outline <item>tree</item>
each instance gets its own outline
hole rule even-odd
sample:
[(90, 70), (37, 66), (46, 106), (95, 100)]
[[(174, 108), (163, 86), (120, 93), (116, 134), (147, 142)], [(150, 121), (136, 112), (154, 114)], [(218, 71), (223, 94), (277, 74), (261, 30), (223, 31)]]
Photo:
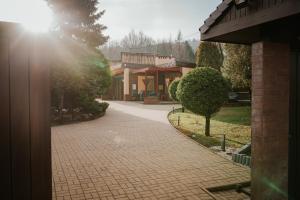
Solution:
[(182, 33), (180, 29), (177, 34), (176, 41), (176, 42), (181, 43), (183, 39)]
[(179, 30), (177, 34), (176, 39), (173, 45), (172, 46), (172, 55), (178, 60), (182, 61), (184, 60), (185, 50), (185, 46), (183, 45), (183, 41), (182, 32)]
[(184, 76), (181, 80), (178, 86), (176, 95), (184, 107), (189, 110), (196, 114), (204, 116), (206, 120), (205, 131), (205, 136), (210, 136), (210, 119), (213, 114), (219, 111), (221, 107), (228, 98), (228, 84), (224, 77), (216, 70), (212, 68), (205, 67), (201, 67), (193, 70)]
[(224, 66), (222, 69), (224, 76), (230, 80), (233, 87), (234, 88), (243, 89), (247, 89), (251, 92), (251, 50), (250, 46), (235, 44), (225, 44), (224, 47), (225, 55), (225, 59)]
[(219, 71), (223, 65), (224, 56), (223, 55), (222, 49), (220, 46), (220, 44), (209, 42), (201, 42), (196, 52), (196, 63), (197, 67), (210, 67), (215, 69)]
[(152, 50), (155, 43), (155, 41), (150, 37), (146, 35), (141, 31), (137, 33), (133, 30), (129, 33), (129, 34), (124, 37), (121, 42), (121, 45), (125, 51), (132, 52), (136, 52), (136, 53), (140, 52), (144, 52), (146, 53)]
[(156, 47), (157, 50), (157, 53), (158, 55), (169, 56), (173, 55), (173, 51), (172, 50), (173, 44), (171, 38), (169, 41), (163, 40), (159, 41), (158, 39)]
[(111, 76), (107, 61), (99, 50), (92, 50), (84, 45), (79, 45), (70, 40), (60, 39), (56, 39), (53, 47), (57, 50), (53, 52), (53, 56), (55, 59), (51, 67), (51, 88), (52, 106), (56, 108), (59, 111), (60, 119), (63, 120), (63, 108), (73, 113), (74, 108), (82, 110), (87, 107), (95, 103), (95, 99), (105, 93), (111, 82)]
[(105, 11), (98, 12), (98, 0), (48, 0), (48, 2), (53, 11), (55, 15), (56, 23), (56, 30), (59, 30), (60, 33), (64, 35), (72, 38), (80, 42), (80, 43), (84, 43), (93, 48), (98, 47), (102, 45), (107, 41), (108, 37), (103, 35), (103, 31), (107, 28), (98, 22)]
[(90, 115), (91, 111), (94, 115), (96, 110), (101, 111), (99, 104), (94, 100), (102, 95), (109, 86), (111, 82), (111, 76), (108, 63), (98, 48), (107, 41), (108, 37), (104, 36), (102, 32), (107, 28), (99, 23), (99, 20), (105, 11), (98, 12), (98, 0), (47, 0), (54, 13), (56, 26), (53, 30), (53, 35), (57, 34), (53, 39), (54, 57), (51, 72), (51, 78), (52, 106), (59, 111), (61, 120), (63, 119), (63, 110), (73, 113), (75, 109), (85, 112)]
[(66, 60), (57, 60), (61, 57), (55, 55), (56, 59), (53, 62), (51, 68), (51, 100), (52, 106), (58, 110), (60, 120), (63, 121), (63, 109), (71, 109), (76, 107), (75, 105), (73, 106), (74, 102), (73, 100), (77, 92), (81, 89), (83, 81), (80, 71), (77, 66), (73, 65)]
[(105, 44), (105, 45), (101, 47), (101, 52), (104, 54), (106, 58), (112, 61), (120, 60), (121, 58), (120, 59), (121, 55), (121, 52), (124, 51), (120, 43), (121, 42), (115, 41), (109, 41), (109, 42)]
[(148, 36), (142, 32), (137, 32), (133, 30), (119, 42), (117, 41), (111, 41), (106, 45), (101, 48), (102, 51), (107, 58), (111, 60), (121, 60), (121, 52), (142, 53), (148, 53), (160, 55), (165, 56), (173, 56), (179, 61), (191, 62), (195, 62), (195, 55), (193, 47), (192, 48), (191, 43), (193, 46), (198, 43), (196, 40), (183, 41), (180, 30), (175, 40), (170, 37), (167, 41), (166, 39), (160, 40), (155, 40), (149, 36)]
[(185, 52), (183, 53), (185, 53), (184, 57), (184, 61), (190, 62), (194, 62), (195, 60), (195, 55), (193, 50), (191, 46), (188, 41), (185, 41), (184, 43), (185, 49), (184, 47)]
[(178, 101), (178, 99), (176, 95), (178, 85), (180, 81), (181, 80), (175, 80), (170, 83), (172, 84), (170, 84), (168, 89), (169, 95), (171, 98), (172, 99), (175, 101)]

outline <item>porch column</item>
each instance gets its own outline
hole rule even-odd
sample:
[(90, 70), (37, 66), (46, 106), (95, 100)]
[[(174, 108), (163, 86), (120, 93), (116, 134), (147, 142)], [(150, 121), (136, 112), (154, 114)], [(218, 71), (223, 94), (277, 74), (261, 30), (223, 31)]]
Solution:
[(145, 84), (145, 97), (149, 96), (148, 95), (148, 79), (147, 70), (145, 73), (145, 82), (144, 80)]
[(264, 42), (259, 42), (252, 45), (252, 86), (253, 90), (252, 101), (252, 186), (252, 200), (270, 199), (274, 200), (279, 199), (286, 199), (288, 183), (288, 143), (289, 121), (289, 84), (290, 56), (290, 49), (288, 44), (284, 44)]
[(125, 68), (124, 71), (124, 99), (125, 101), (129, 101), (130, 99), (130, 70), (129, 68)]
[(181, 69), (182, 72), (182, 76), (184, 76), (188, 73), (193, 70), (193, 68), (189, 68), (183, 67)]
[(155, 86), (155, 91), (156, 89), (155, 93), (156, 91), (156, 96), (158, 96), (159, 90), (159, 73), (157, 69), (156, 74), (156, 79), (155, 82), (156, 80)]

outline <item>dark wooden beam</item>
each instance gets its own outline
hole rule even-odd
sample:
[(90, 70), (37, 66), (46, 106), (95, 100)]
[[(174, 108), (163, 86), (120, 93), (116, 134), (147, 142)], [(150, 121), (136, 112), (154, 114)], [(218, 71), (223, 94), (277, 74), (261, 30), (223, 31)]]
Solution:
[[(284, 18), (290, 16), (295, 15), (300, 13), (300, 1), (291, 0), (276, 6), (265, 9), (260, 10), (244, 17), (234, 20), (222, 23), (217, 23), (211, 27), (209, 31), (201, 35), (201, 40), (213, 41), (217, 40), (220, 41), (222, 37), (242, 30), (252, 28), (256, 26), (260, 26), (265, 23), (273, 21)], [(249, 40), (253, 40), (250, 36)], [(234, 42), (233, 40), (229, 42)]]
[(30, 91), (30, 125), (31, 139), (30, 137), (31, 145), (31, 172), (32, 176), (31, 180), (32, 200), (51, 199), (51, 189), (52, 185), (51, 170), (51, 141), (50, 118), (50, 76), (49, 78), (50, 71), (49, 67), (51, 60), (49, 52), (49, 48), (47, 40), (49, 38), (36, 38), (31, 39), (30, 60), (30, 71), (29, 75), (30, 81), (29, 87)]
[(50, 115), (49, 108), (50, 110), (49, 60), (49, 54), (47, 50), (49, 46), (48, 40), (41, 40), (37, 37), (24, 32), (19, 25), (11, 23), (0, 23), (0, 97), (1, 101), (0, 108), (0, 127), (1, 131), (0, 140), (0, 173), (1, 199), (10, 200), (15, 200), (19, 199), (26, 200), (52, 200), (51, 155), (51, 147), (50, 124), (49, 119)]
[(1, 186), (1, 198), (10, 200), (12, 191), (11, 168), (11, 146), (10, 139), (11, 141), (10, 132), (10, 97), (9, 84), (10, 77), (9, 61), (8, 40), (7, 36), (3, 35), (3, 31), (0, 26), (0, 97), (1, 101), (0, 106), (0, 128), (1, 132), (0, 147), (0, 171), (1, 183), (0, 188)]
[(29, 89), (29, 61), (28, 38), (21, 34), (13, 34), (10, 39), (10, 48), (9, 52), (10, 56), (10, 99), (11, 107), (10, 105), (11, 141), (12, 176), (12, 189), (13, 199), (18, 199), (31, 200), (31, 171), (30, 132), (30, 121), (29, 106), (30, 102)]

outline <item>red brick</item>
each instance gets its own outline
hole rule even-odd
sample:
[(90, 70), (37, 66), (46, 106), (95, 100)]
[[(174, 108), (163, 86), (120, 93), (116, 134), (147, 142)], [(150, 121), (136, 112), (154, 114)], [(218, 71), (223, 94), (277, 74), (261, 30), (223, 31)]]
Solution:
[(278, 199), (278, 193), (268, 186), (265, 181), (277, 184), (283, 191), (287, 190), (288, 143), (289, 105), (289, 45), (285, 44), (279, 44), (264, 42), (260, 42), (252, 45), (252, 64), (253, 86), (252, 127), (252, 187), (252, 199), (256, 200), (265, 199)]

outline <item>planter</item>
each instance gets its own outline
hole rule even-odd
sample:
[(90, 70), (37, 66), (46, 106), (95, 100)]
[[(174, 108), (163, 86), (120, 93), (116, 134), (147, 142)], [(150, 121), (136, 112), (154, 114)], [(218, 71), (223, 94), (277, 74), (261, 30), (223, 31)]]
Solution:
[(159, 97), (155, 96), (147, 96), (149, 97), (144, 97), (144, 104), (160, 104), (160, 100)]
[(251, 167), (251, 156), (248, 156), (244, 154), (233, 153), (232, 156), (232, 160), (237, 163), (250, 167)]

